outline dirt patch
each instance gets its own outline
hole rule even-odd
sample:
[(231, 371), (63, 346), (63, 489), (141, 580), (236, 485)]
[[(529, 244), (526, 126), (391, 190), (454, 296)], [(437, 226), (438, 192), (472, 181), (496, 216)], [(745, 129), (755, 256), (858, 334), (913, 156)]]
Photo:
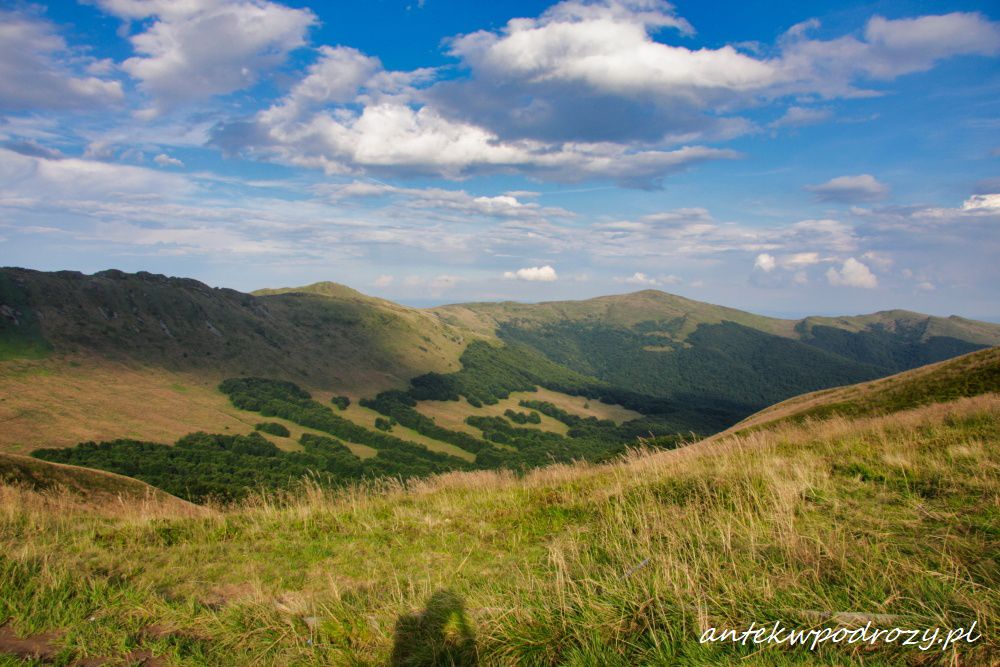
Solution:
[(8, 654), (24, 659), (30, 659), (47, 661), (54, 659), (61, 649), (54, 644), (64, 632), (61, 631), (51, 631), (22, 638), (17, 636), (8, 623), (0, 626), (0, 654)]

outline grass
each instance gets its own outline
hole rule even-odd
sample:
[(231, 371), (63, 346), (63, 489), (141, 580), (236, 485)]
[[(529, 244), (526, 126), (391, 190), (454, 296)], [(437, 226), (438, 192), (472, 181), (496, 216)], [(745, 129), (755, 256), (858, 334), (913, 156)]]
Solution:
[(201, 429), (222, 433), (249, 433), (260, 419), (258, 415), (235, 409), (216, 388), (217, 382), (189, 374), (88, 358), (66, 359), (54, 357), (41, 360), (7, 360), (0, 363), (0, 452), (24, 454), (41, 447), (68, 447), (87, 440), (109, 440), (123, 437), (171, 443), (185, 434)]
[[(636, 665), (995, 664), (1000, 657), (997, 629), (1000, 605), (1000, 396), (992, 394), (883, 415), (782, 423), (668, 452), (636, 452), (614, 465), (541, 468), (520, 479), (502, 472), (455, 473), (411, 483), (406, 489), (392, 482), (332, 492), (309, 486), (283, 497), (259, 497), (239, 507), (217, 508), (201, 516), (123, 505), (51, 512), (58, 495), (0, 486), (0, 613), (20, 636), (58, 630), (56, 662), (147, 650), (173, 665), (389, 664)], [(975, 644), (924, 654), (897, 646), (826, 645), (817, 650), (702, 645), (696, 640), (707, 627), (745, 628), (753, 621), (809, 628), (848, 613), (902, 627), (966, 627), (975, 620), (983, 637)]]
[(793, 398), (761, 411), (740, 422), (725, 433), (737, 432), (785, 421), (803, 422), (807, 420), (823, 419), (836, 415), (856, 417), (884, 414), (964, 397), (1000, 392), (1000, 346), (971, 353), (955, 358), (870, 382), (814, 392)]
[[(478, 438), (483, 438), (483, 431), (465, 422), (466, 417), (473, 415), (480, 416), (503, 416), (507, 409), (525, 413), (531, 411), (518, 405), (519, 397), (528, 396), (532, 392), (514, 392), (508, 398), (502, 399), (493, 405), (484, 405), (478, 408), (472, 405), (463, 397), (458, 401), (439, 401), (429, 400), (419, 401), (416, 409), (421, 413), (433, 419), (438, 425), (448, 429), (467, 433)], [(525, 428), (535, 428), (565, 436), (569, 429), (565, 424), (545, 415), (540, 415), (541, 422), (537, 424), (518, 425)]]

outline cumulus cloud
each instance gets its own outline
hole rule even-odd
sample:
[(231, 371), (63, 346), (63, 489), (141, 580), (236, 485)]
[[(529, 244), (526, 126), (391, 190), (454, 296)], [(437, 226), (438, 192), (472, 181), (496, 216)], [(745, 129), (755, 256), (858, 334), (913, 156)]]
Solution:
[(767, 273), (774, 271), (777, 266), (777, 262), (773, 255), (766, 253), (762, 253), (756, 256), (754, 264), (754, 268)]
[(377, 277), (373, 283), (374, 287), (388, 287), (392, 285), (395, 279), (393, 275), (384, 274)]
[(153, 160), (156, 164), (162, 167), (183, 167), (184, 163), (180, 160), (163, 153), (154, 156)]
[(1000, 211), (1000, 194), (976, 194), (964, 201), (962, 205), (962, 210), (967, 211)]
[[(500, 134), (565, 139), (567, 131), (607, 140), (726, 136), (750, 131), (753, 125), (731, 115), (734, 110), (788, 96), (817, 95), (830, 98), (872, 94), (862, 86), (872, 80), (887, 81), (904, 74), (929, 69), (938, 61), (955, 55), (995, 55), (1000, 37), (998, 24), (977, 13), (961, 13), (896, 20), (873, 17), (867, 24), (862, 38), (851, 36), (819, 41), (808, 36), (820, 23), (813, 19), (789, 30), (767, 57), (729, 45), (695, 50), (668, 42), (671, 36), (654, 40), (654, 34), (668, 27), (683, 32), (691, 29), (667, 2), (612, 0), (584, 4), (571, 0), (553, 6), (537, 18), (517, 18), (498, 31), (479, 31), (453, 39), (450, 50), (472, 71), (472, 81), (438, 86), (436, 100), (467, 120), (473, 114)], [(793, 106), (775, 125), (788, 126), (817, 122), (829, 112)]]
[[(104, 106), (121, 101), (124, 96), (121, 84), (100, 75), (88, 75), (87, 66), (98, 62), (92, 59), (76, 57), (51, 23), (29, 14), (0, 10), (0, 111), (14, 111), (84, 109)], [(84, 71), (77, 71), (82, 61)]]
[(256, 83), (262, 73), (280, 64), (289, 52), (304, 45), (307, 29), (317, 21), (315, 15), (307, 9), (296, 9), (263, 0), (96, 0), (102, 9), (127, 21), (138, 21), (142, 27), (141, 31), (128, 37), (136, 54), (123, 62), (121, 67), (140, 82), (140, 88), (153, 98), (153, 106), (146, 111), (149, 116), (182, 104), (240, 90)]
[(790, 30), (781, 41), (781, 69), (785, 79), (776, 86), (775, 92), (811, 92), (828, 98), (872, 95), (873, 91), (863, 86), (868, 82), (889, 81), (903, 75), (929, 70), (940, 60), (963, 55), (991, 56), (1000, 52), (1000, 25), (979, 13), (956, 12), (943, 15), (932, 15), (893, 20), (875, 16), (866, 23), (862, 38), (846, 36), (828, 40), (809, 39), (808, 34), (820, 25), (814, 19)]
[(877, 287), (878, 281), (876, 277), (866, 265), (854, 258), (851, 257), (844, 261), (840, 269), (831, 266), (825, 274), (830, 285), (871, 289)]
[[(789, 32), (766, 57), (730, 46), (693, 50), (667, 41), (693, 28), (662, 0), (565, 0), (534, 18), (514, 18), (501, 28), (457, 36), (448, 43), (449, 53), (459, 59), (465, 74), (445, 76), (435, 68), (387, 71), (378, 59), (347, 46), (322, 46), (302, 79), (281, 100), (251, 118), (220, 124), (212, 141), (223, 149), (340, 174), (431, 175), (454, 179), (489, 173), (516, 173), (559, 182), (606, 179), (631, 187), (655, 187), (663, 177), (701, 162), (740, 157), (735, 151), (699, 145), (705, 141), (728, 139), (755, 130), (752, 122), (733, 114), (789, 95), (837, 97), (864, 93), (855, 88), (856, 81), (915, 71), (948, 56), (991, 53), (990, 39), (997, 25), (977, 13), (921, 18), (912, 24), (873, 18), (861, 39), (851, 36), (825, 42), (808, 37), (812, 24)], [(772, 126), (787, 127), (821, 121), (830, 112), (819, 107), (791, 106)], [(973, 45), (937, 44), (951, 34), (956, 25), (976, 36)], [(912, 28), (923, 36), (908, 41), (899, 35)]]
[(343, 107), (319, 111), (304, 118), (291, 118), (287, 112), (290, 105), (284, 102), (259, 114), (255, 123), (232, 135), (233, 127), (219, 127), (215, 142), (225, 147), (242, 146), (291, 164), (319, 168), (330, 174), (364, 173), (371, 170), (399, 174), (429, 174), (454, 179), (485, 173), (520, 172), (552, 180), (572, 182), (593, 178), (613, 179), (624, 185), (648, 186), (664, 175), (710, 160), (739, 158), (737, 151), (699, 146), (686, 146), (670, 150), (652, 149), (646, 150), (613, 143), (570, 143), (550, 144), (533, 140), (503, 141), (498, 135), (473, 123), (451, 120), (429, 105), (415, 106), (396, 100), (385, 100), (354, 110)]
[(549, 282), (556, 281), (558, 277), (554, 268), (548, 265), (537, 267), (528, 267), (519, 269), (515, 271), (508, 271), (503, 274), (504, 280), (515, 280), (530, 281)]
[(837, 177), (818, 185), (806, 186), (806, 190), (813, 192), (819, 201), (829, 202), (852, 203), (877, 200), (885, 197), (889, 190), (888, 186), (880, 182), (873, 176), (869, 174), (861, 174)]

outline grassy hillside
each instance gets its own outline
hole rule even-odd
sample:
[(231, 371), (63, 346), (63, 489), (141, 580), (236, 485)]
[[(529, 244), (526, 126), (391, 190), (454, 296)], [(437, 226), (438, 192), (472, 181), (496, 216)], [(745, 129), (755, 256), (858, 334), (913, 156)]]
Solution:
[(803, 395), (777, 404), (755, 414), (730, 428), (727, 433), (765, 426), (780, 421), (800, 422), (838, 416), (856, 417), (883, 414), (961, 398), (1000, 392), (1000, 347), (995, 347), (867, 383), (832, 389)]
[(632, 294), (573, 302), (554, 302), (538, 304), (496, 303), (461, 304), (437, 309), (443, 320), (534, 349), (557, 363), (617, 387), (627, 387), (634, 392), (724, 410), (732, 421), (781, 400), (808, 391), (871, 379), (932, 363), (1000, 343), (1000, 326), (956, 317), (942, 318), (904, 311), (888, 311), (862, 316), (831, 318), (811, 317), (797, 321), (768, 318), (650, 290)]
[(147, 484), (129, 477), (92, 469), (43, 461), (34, 458), (11, 454), (0, 453), (0, 485), (11, 495), (4, 500), (9, 501), (25, 493), (60, 499), (53, 509), (61, 505), (101, 513), (105, 511), (115, 512), (115, 506), (149, 506), (159, 511), (184, 514), (205, 515), (206, 510), (171, 496)]
[[(513, 465), (504, 447), (531, 439), (531, 462), (595, 456), (599, 445), (540, 438), (533, 431), (572, 436), (572, 428), (545, 414), (545, 430), (533, 423), (516, 424), (503, 412), (483, 408), (537, 387), (594, 403), (615, 405), (643, 416), (637, 434), (713, 433), (722, 430), (759, 409), (800, 393), (869, 380), (1000, 342), (1000, 326), (956, 318), (935, 318), (899, 310), (846, 318), (774, 319), (652, 291), (580, 301), (535, 304), (481, 303), (420, 310), (373, 298), (341, 285), (326, 283), (243, 294), (185, 279), (110, 271), (93, 274), (0, 269), (0, 420), (0, 450), (18, 452), (115, 439), (169, 443), (189, 433), (247, 434), (259, 417), (234, 408), (214, 387), (228, 378), (257, 377), (293, 381), (318, 396), (348, 395), (354, 402), (344, 417), (370, 430), (381, 424), (404, 440), (472, 463), (488, 439), (497, 446), (488, 458), (495, 465)], [(288, 452), (301, 450), (297, 441), (310, 426), (287, 423), (297, 434), (271, 441)], [(374, 457), (371, 446), (344, 438), (342, 442), (358, 456)], [(419, 409), (417, 402), (447, 399), (455, 404), (436, 412)]]
[[(148, 655), (170, 664), (255, 664), (762, 665), (868, 664), (989, 665), (999, 661), (1000, 554), (1000, 397), (991, 383), (972, 383), (964, 393), (995, 392), (908, 408), (892, 394), (914, 377), (935, 396), (951, 399), (951, 385), (973, 368), (997, 369), (995, 350), (863, 389), (865, 400), (879, 408), (797, 422), (786, 420), (670, 452), (638, 453), (612, 465), (554, 465), (518, 478), (503, 472), (454, 473), (401, 485), (387, 482), (329, 493), (310, 485), (283, 496), (257, 499), (201, 517), (141, 518), (123, 508), (121, 518), (46, 510), (53, 497), (21, 491), (14, 503), (5, 486), (0, 507), (0, 614), (18, 637), (37, 638), (57, 661)], [(924, 651), (897, 643), (819, 644), (814, 652), (804, 647), (702, 644), (697, 639), (709, 628), (743, 629), (781, 621), (787, 628), (971, 628), (978, 640)]]
[(335, 388), (344, 392), (373, 393), (381, 389), (402, 386), (409, 378), (424, 372), (457, 370), (457, 360), (466, 343), (462, 333), (440, 322), (433, 314), (361, 296), (346, 288), (341, 294), (296, 292), (257, 296), (210, 287), (193, 280), (143, 273), (102, 272), (89, 276), (74, 272), (49, 273), (9, 268), (0, 270), (0, 340), (7, 359), (24, 355), (17, 352), (33, 340), (60, 355), (84, 355), (180, 371), (195, 371), (216, 381), (237, 375), (266, 375), (301, 381), (309, 386)]

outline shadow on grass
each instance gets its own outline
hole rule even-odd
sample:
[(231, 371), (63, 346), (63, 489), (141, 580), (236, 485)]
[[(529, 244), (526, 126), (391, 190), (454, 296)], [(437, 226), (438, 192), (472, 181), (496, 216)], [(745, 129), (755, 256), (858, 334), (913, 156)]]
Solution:
[(417, 613), (403, 615), (396, 621), (393, 652), (390, 663), (393, 667), (419, 667), (444, 666), (462, 667), (478, 665), (478, 657), (474, 633), (466, 614), (462, 600), (454, 593), (448, 590), (438, 590), (428, 600), (425, 609)]

